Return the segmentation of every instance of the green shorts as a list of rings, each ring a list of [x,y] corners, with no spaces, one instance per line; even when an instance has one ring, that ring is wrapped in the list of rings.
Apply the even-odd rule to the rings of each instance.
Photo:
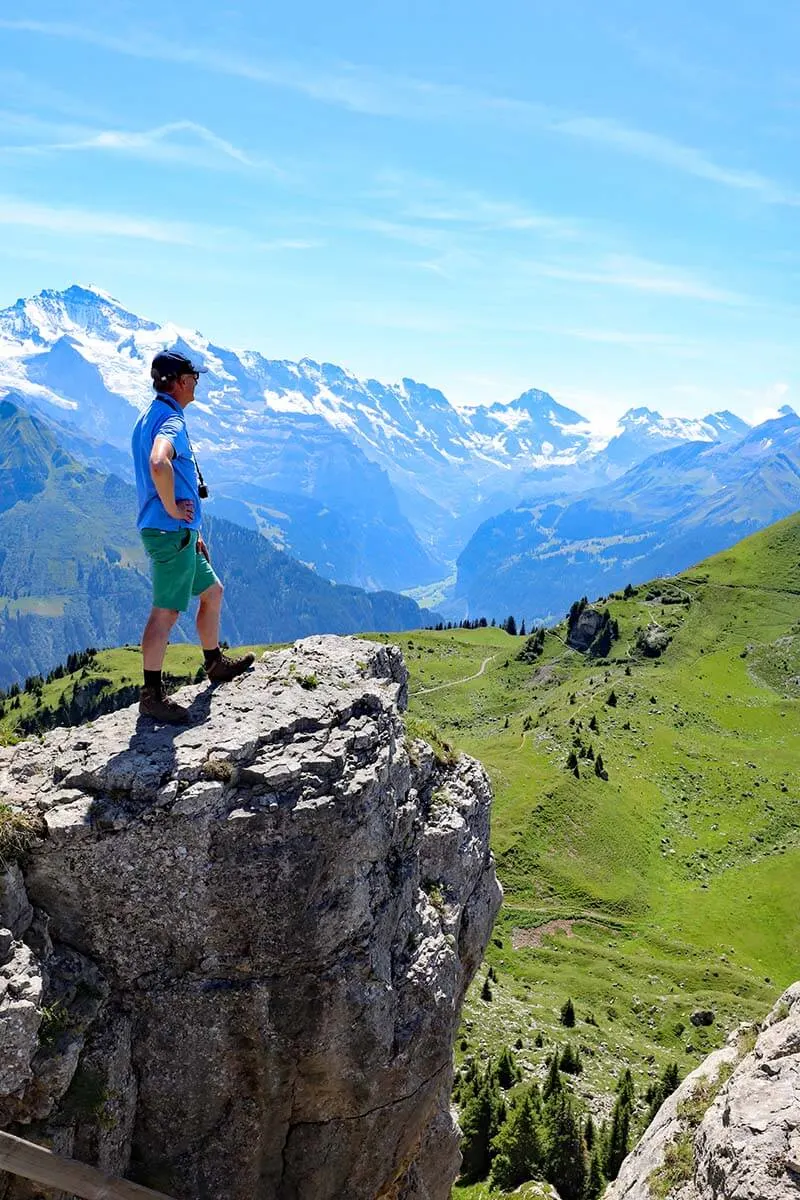
[[[153,606],[182,612],[188,609],[192,596],[197,596],[219,581],[207,559],[197,549],[198,534],[197,530],[183,530],[167,531],[147,528],[140,531],[145,549],[150,559],[153,583]]]

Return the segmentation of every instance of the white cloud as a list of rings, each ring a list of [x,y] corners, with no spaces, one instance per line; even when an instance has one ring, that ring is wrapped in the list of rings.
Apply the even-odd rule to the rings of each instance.
[[[214,241],[220,231],[184,222],[151,219],[127,214],[110,213],[67,207],[50,206],[16,198],[0,196],[0,226],[33,228],[46,232],[82,236],[118,237],[151,242],[192,246],[204,245]]]
[[[247,166],[256,166],[255,161],[242,150],[202,125],[188,120],[183,120],[166,124],[151,130],[140,132],[130,132],[119,130],[102,131],[83,141],[64,146],[65,149],[78,148],[109,150],[147,154],[155,151],[157,156],[168,160],[180,154],[182,147],[174,143],[174,135],[189,135],[190,141],[199,141],[225,157]]]
[[[558,280],[651,293],[666,296],[686,298],[733,306],[748,304],[747,298],[736,292],[711,285],[687,273],[677,272],[672,268],[647,260],[623,256],[608,256],[596,265],[586,267],[555,263],[529,263],[526,268],[534,275]]]
[[[159,42],[139,32],[120,37],[69,23],[0,18],[0,28],[86,43],[134,57],[185,64],[204,70],[298,92],[312,99],[370,115],[428,120],[439,119],[458,120],[484,118],[510,120],[561,136],[582,139],[730,189],[752,193],[766,203],[800,206],[800,193],[758,172],[721,164],[704,152],[663,135],[631,127],[611,117],[563,113],[543,104],[492,95],[473,89],[383,73],[351,63],[320,66],[289,62],[255,62],[211,48]]]
[[[629,127],[613,119],[593,117],[573,117],[554,121],[551,127],[556,131],[609,147],[681,172],[734,189],[752,192],[768,203],[800,206],[800,193],[786,188],[758,172],[727,167],[714,161],[695,148],[675,141],[667,137]]]
[[[56,125],[26,116],[12,113],[4,115],[4,128],[8,134],[15,129],[18,133],[36,136],[39,140],[25,144],[13,143],[0,146],[0,152],[39,155],[60,152],[81,151],[120,154],[166,163],[186,163],[207,167],[216,167],[234,164],[253,169],[266,169],[275,174],[284,174],[266,159],[253,157],[232,143],[201,124],[188,120],[174,121],[143,132],[118,129],[90,129]]]

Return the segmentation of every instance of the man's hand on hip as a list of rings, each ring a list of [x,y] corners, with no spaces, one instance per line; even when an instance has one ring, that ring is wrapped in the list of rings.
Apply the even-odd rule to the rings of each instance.
[[[194,518],[194,502],[190,499],[175,501],[173,508],[169,510],[169,515],[178,520],[185,521],[191,523]]]

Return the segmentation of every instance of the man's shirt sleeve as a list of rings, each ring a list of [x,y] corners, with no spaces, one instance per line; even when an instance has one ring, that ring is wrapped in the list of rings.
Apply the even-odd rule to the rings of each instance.
[[[167,417],[154,431],[154,440],[159,437],[164,437],[170,442],[176,452],[178,449],[178,444],[184,428],[183,423],[178,415],[174,414]]]

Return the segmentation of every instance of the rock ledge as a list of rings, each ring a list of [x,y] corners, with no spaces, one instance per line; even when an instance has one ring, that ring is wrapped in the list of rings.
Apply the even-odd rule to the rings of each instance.
[[[467,757],[442,765],[423,742],[406,743],[402,717],[408,677],[398,648],[348,638],[313,637],[266,656],[233,685],[183,689],[197,723],[185,729],[155,728],[131,708],[0,752],[0,800],[29,816],[39,833],[22,865],[7,869],[0,890],[0,1077],[0,1125],[186,1200],[446,1200],[459,1162],[449,1105],[452,1047],[464,992],[482,957],[501,898],[489,850],[490,787],[483,768]],[[9,1200],[31,1196],[25,1184],[0,1179],[0,1195]]]

